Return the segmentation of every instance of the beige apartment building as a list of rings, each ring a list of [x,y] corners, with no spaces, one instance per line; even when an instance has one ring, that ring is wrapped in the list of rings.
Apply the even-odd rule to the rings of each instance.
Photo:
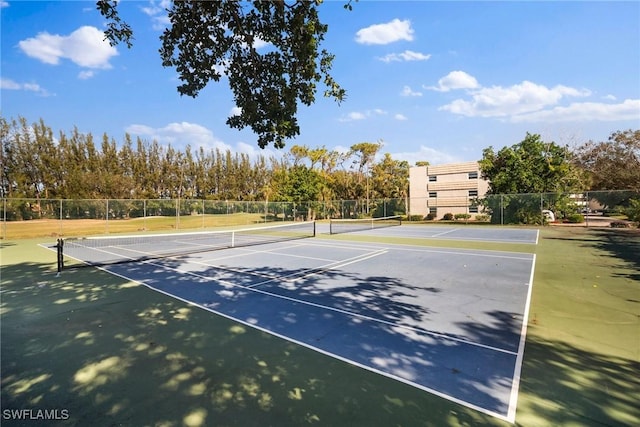
[[[478,162],[463,162],[432,166],[418,166],[410,168],[409,181],[410,214],[425,216],[430,213],[434,214],[436,219],[441,219],[446,213],[457,214],[471,214],[471,218],[480,213],[478,207],[473,204],[474,199],[484,197],[489,187],[489,182],[481,178],[481,175]]]

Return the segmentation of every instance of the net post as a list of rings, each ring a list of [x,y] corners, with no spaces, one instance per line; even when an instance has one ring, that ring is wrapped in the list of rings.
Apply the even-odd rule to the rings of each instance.
[[[64,241],[62,238],[58,239],[57,240],[56,248],[57,256],[57,275],[60,275],[64,267],[64,260],[63,251]]]
[[[313,221],[313,237],[316,237],[316,221]]]

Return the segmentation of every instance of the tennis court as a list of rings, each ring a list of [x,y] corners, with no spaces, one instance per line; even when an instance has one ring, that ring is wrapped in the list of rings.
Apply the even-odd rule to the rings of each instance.
[[[399,216],[357,220],[332,220],[330,225],[325,224],[319,226],[319,232],[332,234],[349,233],[371,234],[377,236],[434,239],[445,239],[471,241],[480,241],[504,243],[537,244],[539,236],[539,229],[498,227],[478,226],[464,224],[445,226],[441,225],[415,224],[401,221]]]
[[[198,248],[186,254],[173,254],[173,247],[165,251],[160,240],[136,241],[132,238],[111,242],[104,238],[97,247],[79,247],[71,251],[73,257],[98,264],[111,273],[143,284],[155,290],[250,326],[405,383],[504,420],[514,422],[535,255],[504,252],[431,248],[400,245],[346,242],[312,237],[307,232],[283,227],[274,232],[258,233],[260,245],[253,245],[256,232],[242,245],[242,234],[232,236],[232,244],[216,244],[215,250],[207,250],[203,233],[182,234],[182,244]]]

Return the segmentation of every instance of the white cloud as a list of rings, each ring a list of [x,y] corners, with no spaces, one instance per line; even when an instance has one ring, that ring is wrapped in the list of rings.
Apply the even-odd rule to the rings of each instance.
[[[400,93],[401,96],[409,97],[408,96],[414,97],[418,97],[424,95],[420,92],[416,92],[412,90],[409,86],[404,86],[402,91]]]
[[[4,8],[9,7],[9,3],[6,1],[2,0],[1,2],[0,0],[0,8]]]
[[[17,45],[24,53],[45,63],[55,65],[59,64],[61,58],[65,58],[82,67],[97,69],[106,69],[111,68],[109,61],[112,57],[118,54],[117,50],[106,41],[104,33],[93,26],[83,26],[66,36],[54,35],[44,32],[40,33],[35,37],[20,41]]]
[[[617,100],[617,99],[614,95],[610,94],[609,94],[605,96],[604,95],[603,99],[613,101]]]
[[[219,149],[223,154],[230,150],[233,153],[246,153],[251,159],[256,159],[261,156],[268,158],[272,157],[277,158],[282,155],[282,150],[260,149],[254,144],[247,143],[242,141],[237,142],[235,148],[215,137],[212,131],[205,127],[195,123],[183,122],[170,123],[163,127],[155,128],[141,124],[132,124],[124,130],[131,135],[136,135],[151,141],[156,140],[159,144],[167,145],[171,144],[175,148],[183,149],[189,144],[194,152],[202,146],[206,151]]]
[[[247,154],[250,158],[255,159],[259,157],[280,159],[284,154],[283,150],[274,150],[270,148],[261,149],[254,143],[238,142],[236,145],[235,152],[239,153],[243,153]]]
[[[406,152],[392,153],[392,158],[396,160],[407,161],[412,166],[419,161],[429,161],[431,165],[434,165],[450,163],[461,161],[462,159],[424,145],[421,145],[419,150],[414,152]]]
[[[22,85],[12,80],[4,78],[0,79],[0,87],[1,89],[14,90],[18,90],[22,89]]]
[[[561,85],[550,88],[527,81],[508,87],[494,86],[486,88],[481,88],[469,91],[471,99],[459,99],[439,108],[452,113],[472,117],[503,117],[538,111],[556,104],[564,97],[588,96],[592,93],[587,90],[581,90]]]
[[[408,120],[408,118],[402,114],[399,113],[394,115],[394,119],[398,120],[399,121],[404,121]]]
[[[198,124],[186,122],[173,122],[161,128],[153,128],[149,126],[140,124],[133,124],[124,129],[127,133],[144,137],[162,144],[170,144],[176,147],[184,147],[189,144],[192,147],[204,147],[210,149],[218,148],[225,151],[231,147],[215,137],[212,131]]]
[[[363,112],[351,112],[339,119],[340,122],[348,122],[353,121],[364,120],[370,117],[374,116],[387,115],[387,111],[380,109],[375,109],[371,110],[367,110]]]
[[[438,81],[438,86],[422,86],[427,89],[443,92],[446,92],[457,89],[473,89],[479,87],[477,80],[472,76],[462,71],[452,71],[446,76],[442,78]]]
[[[357,31],[355,39],[357,43],[364,44],[387,44],[401,40],[412,41],[414,31],[409,20],[403,20],[395,19],[390,22],[382,24],[375,24]]]
[[[39,95],[45,97],[54,95],[50,93],[45,89],[38,84],[34,83],[19,83],[10,79],[2,78],[0,80],[0,88],[6,90],[21,90],[34,92]]]
[[[634,120],[640,122],[640,99],[628,99],[623,102],[616,104],[610,104],[591,102],[573,103],[568,106],[558,106],[551,109],[516,115],[511,118],[511,122],[545,122],[549,123],[558,122],[581,121],[581,122],[592,121],[619,121]]]
[[[152,28],[155,30],[160,31],[164,30],[166,28],[170,25],[170,20],[167,14],[164,15],[156,16],[152,18],[153,24]]]
[[[161,31],[165,29],[170,23],[166,9],[170,7],[172,1],[164,0],[158,2],[151,0],[148,6],[139,8],[142,12],[150,17],[152,21],[152,28],[157,31]]]
[[[78,74],[78,78],[82,80],[90,79],[91,78],[95,75],[94,71],[90,70],[83,70]]]
[[[271,43],[265,41],[258,37],[256,37],[254,38],[253,47],[256,49],[260,49],[267,46],[271,45]]]
[[[431,55],[429,54],[425,54],[408,50],[403,51],[405,52],[399,53],[394,53],[388,54],[383,57],[379,57],[378,59],[384,62],[388,63],[394,61],[422,61],[430,59]]]
[[[344,122],[352,121],[363,120],[367,117],[366,114],[359,112],[350,112],[344,117],[338,120]]]
[[[238,115],[238,116],[242,114],[242,109],[239,107],[235,106],[230,110],[229,115],[230,116],[234,116]]]

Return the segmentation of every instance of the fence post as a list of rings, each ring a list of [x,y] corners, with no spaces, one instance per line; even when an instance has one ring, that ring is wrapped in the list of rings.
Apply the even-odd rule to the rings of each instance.
[[[588,229],[589,225],[589,219],[588,221],[589,215],[589,204],[590,198],[589,200],[589,195],[588,191],[586,191],[585,196],[585,203],[584,207],[585,211],[585,225]]]
[[[3,229],[2,238],[5,239],[7,238],[6,233],[7,212],[7,199],[5,198],[3,198]]]
[[[109,199],[106,199],[106,209],[105,213],[106,223],[105,221],[106,234],[110,233],[109,232]]]
[[[179,225],[180,211],[179,213],[180,205],[180,198],[177,198],[175,202],[176,221],[175,229],[177,230],[180,228]]]
[[[63,234],[63,201],[61,198],[59,201],[59,217],[60,223],[59,221],[60,226],[59,231],[60,236],[64,235]]]
[[[504,225],[504,213],[503,198],[503,194],[500,194],[500,209],[501,225]]]

